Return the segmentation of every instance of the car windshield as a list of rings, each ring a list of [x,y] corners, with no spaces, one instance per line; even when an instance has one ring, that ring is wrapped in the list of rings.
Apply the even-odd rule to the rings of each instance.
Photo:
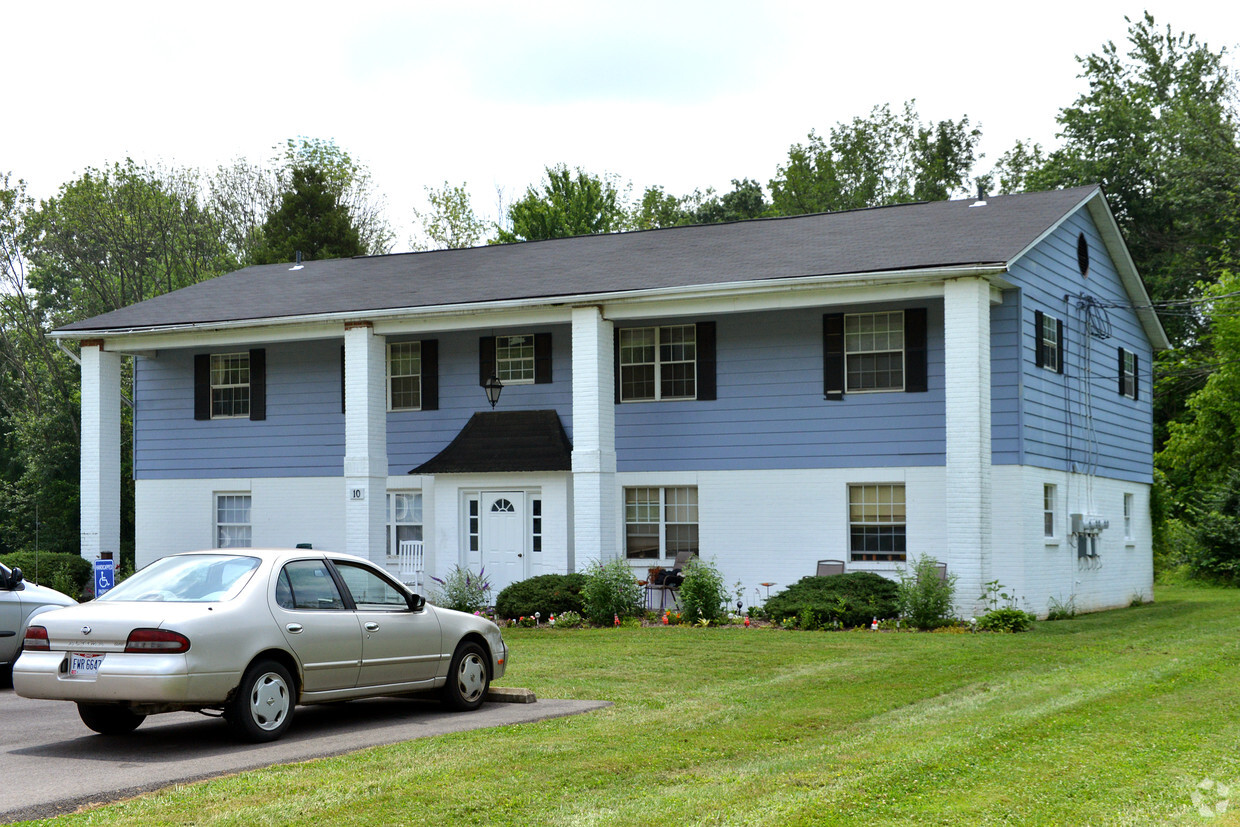
[[[209,602],[226,601],[237,595],[250,579],[260,562],[257,557],[217,554],[196,554],[163,558],[151,564],[118,585],[99,599],[104,601],[183,602]]]

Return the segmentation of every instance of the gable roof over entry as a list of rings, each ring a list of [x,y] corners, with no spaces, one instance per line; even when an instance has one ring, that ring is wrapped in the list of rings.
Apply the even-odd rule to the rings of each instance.
[[[432,459],[411,470],[410,474],[426,474],[571,471],[571,446],[556,410],[475,412],[461,431],[445,449]]]
[[[420,312],[504,303],[572,302],[599,296],[636,295],[687,288],[721,287],[802,278],[902,273],[955,268],[1006,268],[1082,206],[1087,206],[1099,226],[1136,305],[1149,303],[1098,186],[991,197],[981,204],[967,200],[904,204],[870,209],[449,250],[251,267],[58,329],[53,335],[64,339],[216,326],[233,326],[323,318],[359,318],[392,311]],[[1138,310],[1155,347],[1165,347],[1165,337],[1151,309]]]

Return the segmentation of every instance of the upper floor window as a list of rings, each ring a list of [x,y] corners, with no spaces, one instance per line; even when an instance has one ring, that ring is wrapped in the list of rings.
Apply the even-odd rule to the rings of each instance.
[[[408,410],[420,410],[422,406],[422,342],[394,342],[388,345],[388,409],[393,411]]]
[[[846,392],[883,391],[902,391],[904,387],[904,311],[876,313],[848,314],[844,316],[844,334],[846,361]]]
[[[517,336],[496,336],[496,357],[495,361],[496,375],[504,384],[532,384],[535,378],[535,348],[533,335],[521,335]]]
[[[257,421],[265,419],[266,396],[265,391],[266,362],[264,349],[253,349],[246,351],[195,355],[194,360],[194,419],[201,420],[246,418]]]
[[[1064,342],[1062,321],[1041,311],[1035,311],[1035,362],[1037,366],[1062,374],[1063,370],[1063,350]]]
[[[695,399],[697,389],[697,333],[695,325],[678,325],[674,326],[620,329],[619,334],[619,354],[621,401],[647,401]]]
[[[1118,390],[1121,395],[1134,399],[1138,399],[1138,358],[1136,353],[1120,348],[1118,352],[1119,385]]]
[[[841,401],[847,393],[896,392],[923,392],[927,390],[927,308],[908,308],[904,310],[858,313],[830,313],[823,316],[824,379],[823,392],[827,400]]]

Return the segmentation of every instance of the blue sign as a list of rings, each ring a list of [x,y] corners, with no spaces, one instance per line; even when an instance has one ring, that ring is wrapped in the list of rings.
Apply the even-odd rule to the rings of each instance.
[[[106,594],[115,584],[115,560],[95,560],[93,564],[94,578],[94,593],[96,598]]]

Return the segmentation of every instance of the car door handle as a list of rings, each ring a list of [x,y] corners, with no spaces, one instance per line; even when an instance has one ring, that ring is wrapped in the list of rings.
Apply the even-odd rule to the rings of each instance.
[[[366,622],[364,625],[365,630],[369,632],[376,632],[380,628],[378,622],[371,622]]]
[[[300,634],[303,630],[303,625],[296,623],[291,623],[286,626],[286,628],[289,632],[293,634]]]

